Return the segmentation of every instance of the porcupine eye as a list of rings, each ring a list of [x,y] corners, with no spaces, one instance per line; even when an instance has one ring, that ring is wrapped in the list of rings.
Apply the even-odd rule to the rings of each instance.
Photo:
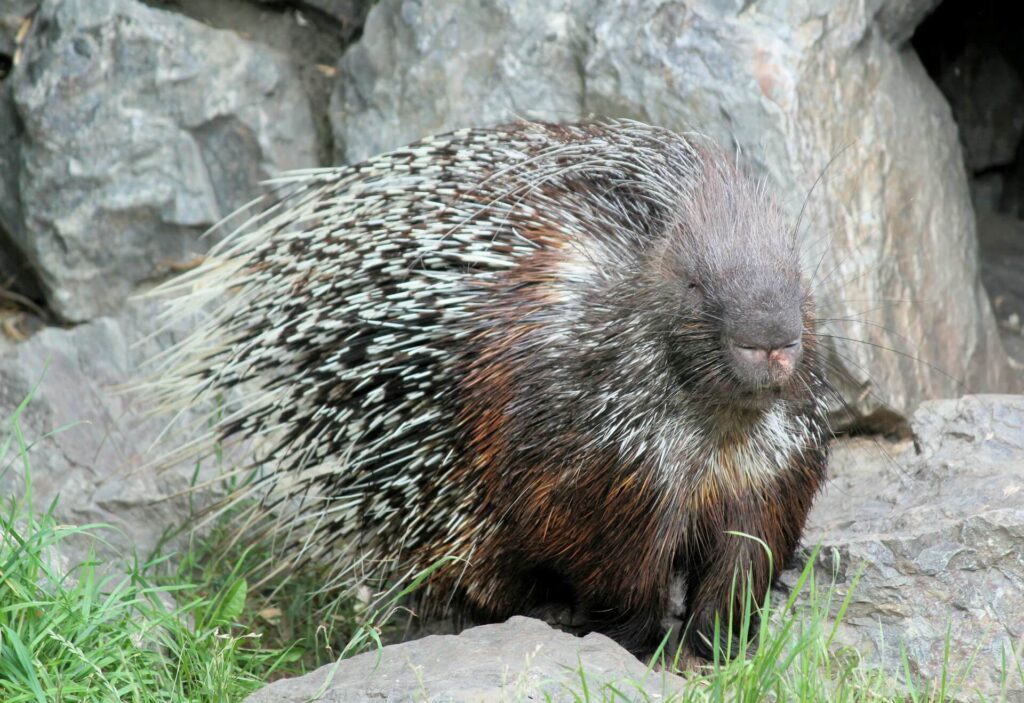
[[[700,306],[704,300],[704,290],[699,278],[697,275],[692,275],[688,281],[685,294],[688,302],[695,307]]]

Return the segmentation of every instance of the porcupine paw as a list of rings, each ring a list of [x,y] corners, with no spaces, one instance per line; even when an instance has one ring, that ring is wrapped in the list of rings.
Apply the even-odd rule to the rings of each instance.
[[[530,617],[541,620],[554,627],[576,634],[583,634],[582,630],[586,625],[587,621],[573,604],[555,601],[535,604],[525,613]]]
[[[684,640],[692,654],[701,659],[712,662],[715,658],[715,610],[705,609],[690,621]],[[745,646],[747,655],[751,655],[756,651],[758,627],[758,623],[752,619],[745,644],[741,639],[737,628],[731,629],[720,619],[718,630],[718,660],[723,660],[727,657],[736,659]]]

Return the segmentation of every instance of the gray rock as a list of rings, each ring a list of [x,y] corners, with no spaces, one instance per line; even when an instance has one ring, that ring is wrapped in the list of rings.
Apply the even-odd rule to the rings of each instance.
[[[361,30],[370,4],[369,0],[219,0],[150,0],[150,4],[180,13],[209,26],[230,31],[249,40],[265,45],[288,57],[292,68],[299,79],[297,83],[306,93],[314,119],[318,162],[324,166],[333,162],[333,140],[327,115],[327,108],[333,84],[334,67],[345,49]]]
[[[991,298],[1006,349],[1020,366],[1024,368],[1024,278],[1021,274],[1024,269],[1024,221],[1004,215],[979,210],[977,219],[981,256],[981,269],[982,279]]]
[[[263,47],[174,14],[152,9],[131,0],[46,0],[35,19],[22,62],[10,77],[15,106],[23,128],[14,170],[3,175],[16,184],[21,206],[21,221],[10,222],[6,211],[2,224],[37,271],[50,307],[64,319],[78,321],[118,310],[134,285],[164,273],[168,262],[186,259],[203,248],[197,234],[260,193],[258,182],[284,169],[316,165],[315,138],[307,102],[287,62]]]
[[[246,699],[247,703],[278,703],[314,700],[325,702],[390,701],[412,700],[457,702],[540,700],[565,701],[603,700],[617,690],[626,697],[614,700],[662,700],[682,686],[682,678],[662,672],[651,672],[632,655],[604,635],[592,634],[580,638],[554,629],[541,621],[515,616],[503,624],[474,627],[458,635],[437,635],[406,643],[393,645],[324,667],[302,677],[274,682]]]
[[[855,647],[869,662],[897,674],[904,647],[911,670],[925,679],[936,680],[941,672],[947,631],[952,669],[957,673],[975,655],[975,665],[956,695],[972,700],[974,688],[991,697],[1000,691],[1000,660],[1024,635],[1024,396],[967,396],[958,400],[926,401],[913,416],[914,441],[898,444],[861,440],[841,447],[832,461],[833,479],[811,513],[804,543],[822,543],[826,564],[834,553],[840,555],[839,599],[844,596],[858,567],[864,568],[841,629],[840,641]],[[1010,674],[1008,700],[1024,700],[1024,682]]]
[[[19,31],[23,23],[37,4],[37,0],[3,0],[0,4],[0,79],[3,79],[13,63],[14,58],[17,48],[17,42]]]
[[[1015,216],[1020,219],[1024,219],[1024,140],[1023,138],[1013,163],[1005,175],[1005,184],[1002,190],[998,207],[998,211]]]
[[[875,19],[880,30],[890,43],[899,46],[909,40],[917,26],[940,4],[941,0],[872,0],[866,5],[877,8]]]
[[[362,28],[368,9],[374,0],[255,0],[261,4],[277,6],[285,4],[302,12],[313,13],[312,21],[317,22],[316,13],[330,18],[339,25],[340,29],[347,39]]]
[[[0,355],[0,414],[7,437],[7,421],[26,398],[32,397],[18,419],[27,442],[32,492],[36,510],[44,510],[59,496],[55,514],[59,522],[74,525],[103,523],[114,528],[98,532],[119,554],[134,551],[145,557],[157,544],[166,529],[180,526],[188,514],[191,500],[199,507],[212,496],[210,491],[186,495],[193,481],[201,483],[215,476],[218,468],[209,462],[198,469],[193,462],[169,467],[156,464],[161,452],[149,449],[167,423],[167,418],[148,417],[136,397],[118,387],[138,379],[136,360],[150,357],[182,335],[178,328],[147,338],[157,327],[152,304],[135,305],[117,318],[104,318],[70,329],[48,328],[21,344],[4,343]],[[7,496],[23,495],[26,487],[24,470],[15,445],[4,458],[0,473],[0,494]],[[91,546],[108,551],[103,544],[76,541],[79,550]],[[82,559],[82,551],[71,554],[73,564]]]
[[[907,414],[924,398],[959,396],[966,389],[1016,389],[1024,382],[1009,364],[977,272],[974,220],[955,125],[947,105],[911,50],[900,51],[886,38],[899,39],[935,3],[781,2],[750,3],[703,0],[674,6],[662,3],[540,2],[427,3],[384,0],[370,11],[363,38],[343,58],[331,108],[339,158],[351,162],[438,131],[523,117],[565,120],[591,115],[634,118],[682,131],[699,129],[724,144],[737,146],[750,169],[768,176],[794,215],[807,203],[802,222],[809,270],[816,271],[820,309],[835,348],[833,359],[847,402],[857,414],[888,426],[895,412]]]
[[[338,161],[352,163],[419,138],[458,127],[492,124],[516,118],[574,119],[580,115],[585,85],[581,64],[582,20],[595,8],[595,1],[511,2],[489,0],[483,3],[465,2],[383,2],[371,8],[361,40],[350,48],[339,65],[340,75],[330,107]]]
[[[972,176],[969,181],[972,203],[977,214],[996,212],[1000,210],[1002,197],[1005,190],[1006,177],[998,171]],[[979,222],[979,240],[982,236],[981,227]],[[985,253],[982,245],[982,257]]]
[[[950,102],[954,117],[959,127],[967,168],[972,171],[980,171],[996,166],[1006,165],[1014,159],[1024,131],[1024,80],[1010,62],[996,50],[970,43],[963,53],[944,67],[942,74],[937,79],[939,87]]]
[[[20,132],[18,120],[11,97],[9,84],[0,82],[0,290],[10,291],[39,300],[42,294],[37,278],[16,243],[17,239],[4,227],[5,223],[20,229],[21,211],[16,179],[3,175],[17,173],[18,143]]]

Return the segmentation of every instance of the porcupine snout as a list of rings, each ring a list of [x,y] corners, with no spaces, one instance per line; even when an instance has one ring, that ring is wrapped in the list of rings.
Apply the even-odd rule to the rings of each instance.
[[[734,365],[739,374],[753,386],[771,385],[776,386],[785,383],[793,373],[802,355],[802,341],[797,338],[790,341],[767,342],[733,341],[730,348]]]
[[[754,297],[742,307],[740,314],[736,314],[725,329],[725,343],[730,362],[738,379],[752,389],[779,388],[786,384],[799,366],[803,355],[802,330],[802,319],[798,295],[787,295],[788,291],[775,291]]]

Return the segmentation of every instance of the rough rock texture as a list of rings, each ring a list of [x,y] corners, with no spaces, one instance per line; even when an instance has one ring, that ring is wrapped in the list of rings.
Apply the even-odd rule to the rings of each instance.
[[[646,667],[611,639],[595,633],[581,638],[555,630],[541,621],[515,616],[505,623],[471,628],[458,635],[437,635],[406,643],[385,647],[380,653],[370,652],[319,669],[301,678],[277,681],[246,699],[246,703],[281,703],[313,700],[339,703],[412,700],[459,702],[541,700],[561,702],[585,699],[579,669],[585,671],[587,700],[604,700],[616,690],[639,700],[661,700],[682,686],[682,678],[662,672],[648,672]]]
[[[307,96],[313,116],[318,160],[321,165],[332,164],[333,140],[327,115],[327,107],[333,86],[334,65],[345,48],[360,32],[369,8],[368,0],[218,0],[148,0],[148,4],[182,14],[208,26],[232,32],[251,41],[265,46],[287,57],[298,80],[293,87],[301,87]]]
[[[978,212],[978,229],[981,248],[981,273],[985,286],[991,297],[1007,351],[1020,367],[1024,368],[1024,274],[1024,221],[1016,218],[991,212]]]
[[[312,120],[303,93],[287,63],[264,48],[174,14],[151,9],[131,0],[47,0],[41,7],[26,42],[23,60],[10,77],[15,108],[22,128],[18,155],[3,175],[16,185],[22,216],[12,221],[4,209],[0,223],[39,274],[50,307],[65,320],[84,320],[119,309],[126,294],[140,282],[166,272],[167,262],[185,260],[199,248],[196,235],[259,193],[258,182],[284,169],[316,165]]]
[[[285,4],[302,12],[320,13],[329,17],[338,22],[349,37],[361,29],[367,10],[374,0],[254,0],[259,3],[272,6],[277,6]],[[317,21],[314,17],[311,21]]]
[[[13,56],[17,35],[25,18],[31,13],[38,3],[38,0],[4,0],[0,5],[0,55]]]
[[[1024,640],[1024,396],[990,396],[925,402],[912,418],[914,440],[897,446],[863,440],[838,450],[830,468],[834,478],[813,508],[804,543],[822,542],[825,563],[834,550],[844,565],[837,582],[842,596],[861,563],[865,569],[847,612],[841,640],[852,645],[872,663],[896,669],[904,646],[912,671],[934,680],[941,671],[947,627],[950,634],[950,661],[961,667],[977,649],[976,663],[960,694],[966,699],[973,686],[990,696],[998,692],[1001,655]],[[1024,700],[1024,683],[1011,676],[1009,700]]]
[[[157,454],[147,451],[166,424],[166,419],[144,417],[131,395],[117,389],[134,378],[137,371],[136,359],[151,357],[181,335],[170,331],[138,343],[155,329],[153,305],[135,305],[117,318],[102,318],[69,330],[50,328],[15,346],[5,342],[0,349],[0,420],[5,424],[29,393],[33,396],[19,419],[30,450],[28,454],[35,506],[44,510],[58,495],[57,520],[74,525],[105,523],[115,527],[100,534],[122,553],[135,549],[143,557],[154,548],[165,529],[179,527],[188,513],[188,497],[181,495],[193,482],[209,479],[217,467],[206,466],[194,477],[194,463],[157,471],[151,464]],[[10,451],[0,472],[0,496],[21,495],[24,489],[24,474],[15,449]],[[193,497],[201,505],[203,493]]]
[[[671,5],[650,0],[624,6],[600,1],[525,3],[495,0],[479,3],[385,0],[371,10],[362,39],[343,58],[331,110],[339,156],[350,162],[439,130],[517,118],[571,119],[593,114],[640,119],[680,130],[698,128],[724,144],[736,144],[750,168],[770,176],[795,214],[820,175],[803,220],[809,268],[817,272],[823,316],[835,318],[836,363],[851,377],[845,388],[850,403],[863,415],[886,416],[882,403],[907,413],[923,398],[960,395],[966,388],[1019,388],[1021,377],[1010,369],[977,270],[974,222],[956,130],[947,105],[910,49],[900,51],[887,38],[904,39],[913,21],[935,3],[787,2],[693,2]]]
[[[21,210],[18,198],[16,180],[2,175],[17,172],[18,139],[20,134],[16,115],[8,84],[0,84],[0,289],[15,291],[33,298],[40,298],[42,294],[34,270],[22,254],[3,223],[20,223]]]
[[[959,130],[978,227],[982,279],[992,301],[1006,350],[1019,361],[1024,359],[1024,340],[1021,336],[1021,319],[1024,315],[1024,276],[1020,275],[1024,261],[1024,153],[1024,46],[1019,41],[1019,28],[1000,14],[998,3],[986,0],[980,3],[946,1],[915,30],[912,43],[927,70],[949,102]]]

